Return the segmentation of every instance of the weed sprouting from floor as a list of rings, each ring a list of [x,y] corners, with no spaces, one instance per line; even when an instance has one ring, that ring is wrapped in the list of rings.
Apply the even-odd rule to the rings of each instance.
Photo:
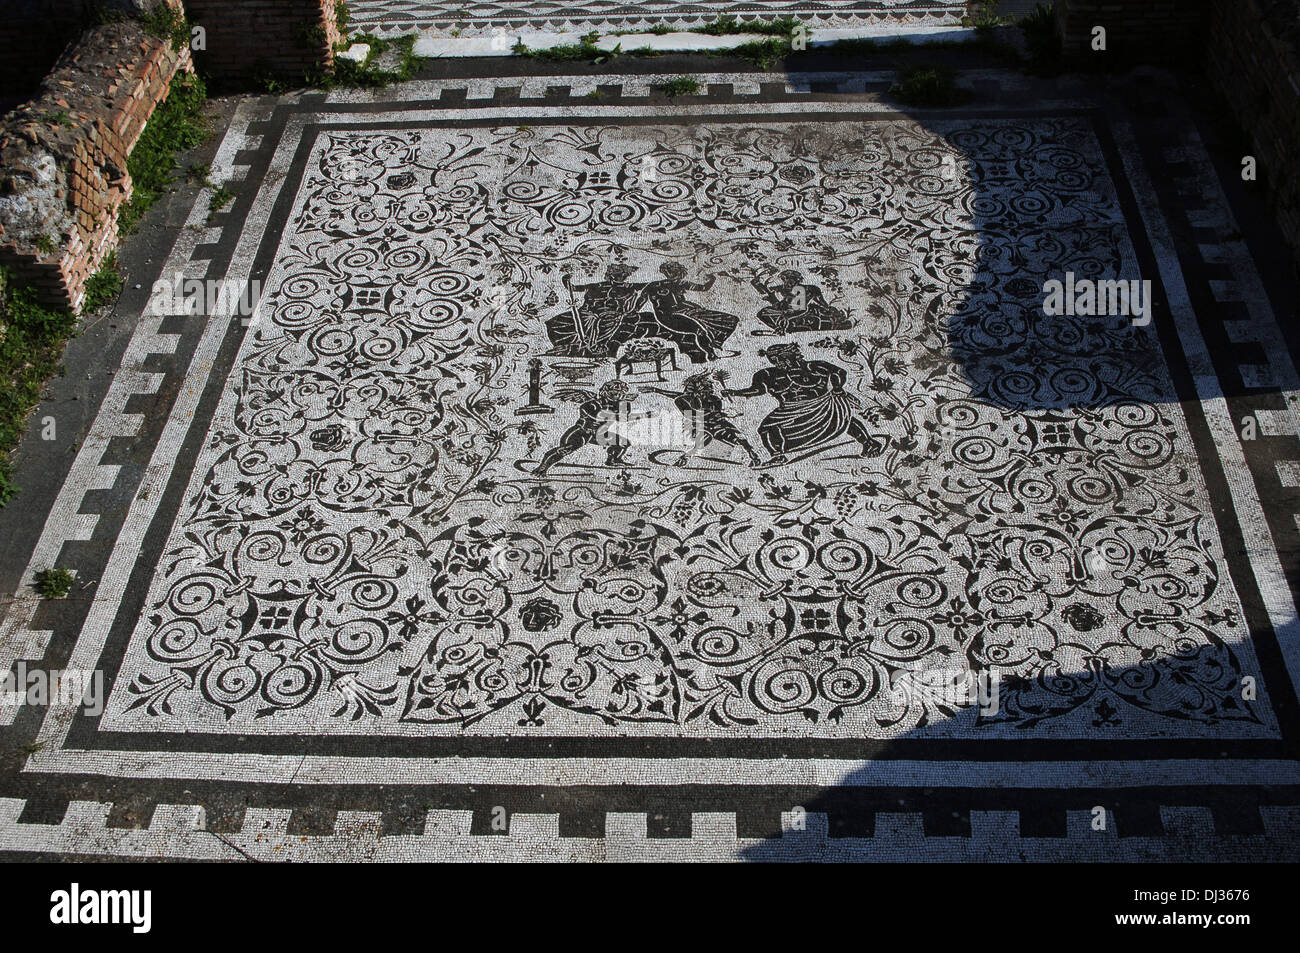
[[[701,27],[694,28],[691,32],[715,36],[746,34],[756,34],[774,36],[791,37],[798,26],[800,21],[793,17],[782,17],[772,20],[757,20],[742,22],[729,15],[721,15],[713,22]]]
[[[971,95],[969,91],[957,86],[953,72],[945,68],[929,64],[919,64],[900,71],[898,80],[890,87],[890,95],[905,105],[917,107],[945,107],[961,105],[969,101]]]
[[[212,194],[209,201],[208,210],[211,215],[219,212],[227,206],[235,197],[235,193],[224,185],[215,189]]]
[[[792,41],[788,38],[771,38],[764,40],[747,42],[729,50],[719,51],[724,54],[729,53],[751,62],[764,71],[769,70],[792,52]]]
[[[82,313],[87,314],[97,311],[116,300],[123,286],[123,278],[119,271],[116,251],[112,251],[105,258],[98,271],[87,280],[82,308]]]
[[[36,591],[45,599],[65,598],[72,589],[74,578],[71,572],[65,568],[53,568],[40,571],[35,575]]]
[[[660,85],[660,89],[669,97],[698,94],[703,87],[699,80],[689,76],[679,76]]]
[[[535,49],[528,47],[520,41],[513,49],[517,54],[547,61],[565,62],[570,61],[586,61],[597,65],[614,58],[622,52],[621,44],[613,50],[603,50],[596,44],[601,35],[594,30],[581,37],[577,44],[568,44],[540,49]]]

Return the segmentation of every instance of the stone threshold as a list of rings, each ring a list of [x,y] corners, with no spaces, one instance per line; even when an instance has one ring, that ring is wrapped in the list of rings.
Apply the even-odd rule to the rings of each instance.
[[[494,36],[449,37],[427,32],[419,34],[412,51],[418,56],[428,58],[515,56],[519,43],[534,51],[581,43],[582,34],[574,32],[561,33],[523,29],[502,32]],[[594,45],[602,51],[612,52],[618,49],[625,53],[647,51],[657,53],[722,51],[774,38],[766,34],[748,33],[717,36],[695,32],[651,33],[613,33],[601,35]],[[886,42],[900,40],[918,45],[953,42],[968,42],[975,38],[975,30],[957,25],[942,26],[894,23],[854,27],[813,29],[809,31],[808,44],[809,49],[831,47],[840,42],[865,40]],[[358,42],[336,55],[363,63],[370,49],[369,44]]]

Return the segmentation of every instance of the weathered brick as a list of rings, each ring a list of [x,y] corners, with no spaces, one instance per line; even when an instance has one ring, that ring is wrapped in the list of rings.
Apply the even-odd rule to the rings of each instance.
[[[168,42],[148,35],[135,23],[115,23],[88,30],[76,46],[65,52],[35,98],[14,111],[0,127],[0,180],[30,183],[31,173],[22,160],[34,151],[54,157],[58,184],[50,193],[48,229],[20,228],[10,222],[4,231],[15,238],[0,248],[0,261],[52,302],[76,309],[84,296],[84,283],[117,244],[116,215],[132,191],[125,161],[156,105],[164,99],[171,79],[178,70],[190,68],[189,49],[175,50]],[[38,234],[59,234],[64,240],[57,254],[45,257],[33,247]],[[39,118],[62,110],[70,118],[63,124]],[[125,74],[149,79],[115,83],[105,78]],[[57,213],[61,202],[66,214]]]

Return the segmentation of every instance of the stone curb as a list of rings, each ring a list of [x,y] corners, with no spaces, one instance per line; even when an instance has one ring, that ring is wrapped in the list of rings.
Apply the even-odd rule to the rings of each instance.
[[[423,32],[418,36],[413,51],[417,56],[433,58],[512,56],[518,43],[535,50],[578,44],[582,36],[576,33],[556,33],[527,30],[503,32],[493,37],[445,37]],[[647,51],[659,53],[720,51],[770,39],[767,35],[751,33],[716,36],[688,31],[664,34],[640,33],[611,33],[600,37],[595,44],[600,50]],[[942,42],[969,42],[975,38],[975,29],[956,26],[938,27],[931,26],[900,25],[851,28],[816,29],[809,31],[809,48],[826,48],[840,42],[862,40],[883,42],[902,40],[918,45]]]

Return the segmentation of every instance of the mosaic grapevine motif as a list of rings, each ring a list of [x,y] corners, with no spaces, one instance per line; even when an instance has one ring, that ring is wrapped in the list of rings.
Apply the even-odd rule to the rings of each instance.
[[[954,732],[953,703],[896,688],[915,673],[949,668],[1000,678],[1000,707],[962,723],[990,736],[1146,737],[1271,731],[1268,706],[1241,700],[1245,627],[1190,439],[1153,331],[1123,318],[1045,318],[1041,290],[1045,277],[1137,275],[1122,215],[1092,131],[1075,118],[931,122],[894,119],[866,122],[330,131],[312,151],[258,321],[248,330],[110,701],[106,727],[156,730],[865,737]]]

